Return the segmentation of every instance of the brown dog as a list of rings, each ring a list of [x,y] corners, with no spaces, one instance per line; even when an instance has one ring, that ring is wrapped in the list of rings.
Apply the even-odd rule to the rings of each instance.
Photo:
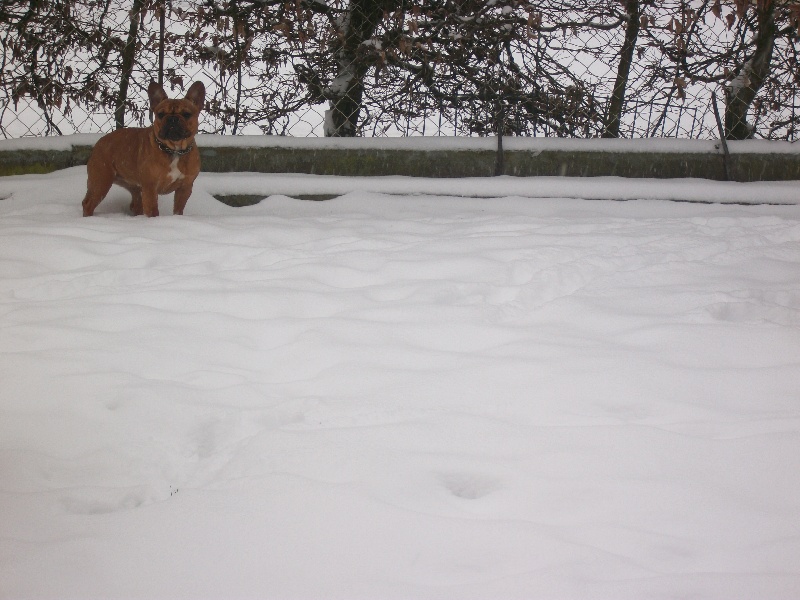
[[[204,105],[205,89],[201,82],[195,82],[189,89],[184,99],[169,99],[161,85],[151,81],[148,90],[151,110],[155,116],[153,125],[146,128],[122,128],[102,137],[95,145],[87,165],[88,179],[86,195],[82,203],[84,216],[91,216],[115,182],[132,193],[131,212],[135,215],[158,216],[158,196],[174,192],[174,215],[182,214],[200,168],[200,155],[194,141],[198,128],[198,116]]]

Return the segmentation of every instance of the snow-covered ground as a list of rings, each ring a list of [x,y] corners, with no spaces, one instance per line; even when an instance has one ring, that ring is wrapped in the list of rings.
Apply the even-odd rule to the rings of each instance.
[[[134,218],[125,215],[126,193],[116,188],[91,219],[79,217],[86,169],[76,168],[48,175],[0,178],[0,425],[0,598],[550,599],[701,598],[784,599],[800,597],[800,185],[508,178],[477,180],[349,179],[231,174],[201,174],[184,217]],[[254,207],[234,209],[215,201],[209,193],[260,193],[270,197]],[[585,197],[776,202],[781,206],[592,200]],[[300,201],[281,194],[343,193],[328,202]]]

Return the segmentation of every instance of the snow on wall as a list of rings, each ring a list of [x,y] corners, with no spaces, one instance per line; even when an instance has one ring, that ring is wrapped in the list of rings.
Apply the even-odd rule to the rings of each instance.
[[[438,150],[454,150],[495,151],[497,146],[497,139],[493,137],[446,137],[350,138],[304,138],[252,135],[228,136],[204,134],[198,136],[198,145],[202,147],[225,147],[258,148],[267,147],[309,149],[364,149],[433,151]],[[718,153],[717,143],[713,141],[654,138],[640,139],[606,139],[528,138],[504,137],[503,144],[506,151],[559,151],[693,153]],[[100,138],[101,134],[77,134],[66,136],[20,138],[0,141],[0,152],[6,150],[69,150],[76,146],[92,145]],[[781,141],[758,140],[728,141],[730,153],[800,154],[800,144]]]

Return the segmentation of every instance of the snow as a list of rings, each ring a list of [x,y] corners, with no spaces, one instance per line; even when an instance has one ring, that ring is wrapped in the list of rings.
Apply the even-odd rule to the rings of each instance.
[[[376,38],[372,38],[361,42],[362,46],[370,47],[380,52],[383,48],[382,41]]]
[[[753,71],[753,67],[755,56],[746,61],[738,75],[728,83],[729,93],[733,96],[740,94],[743,88],[750,87],[751,83],[751,76]]]
[[[341,66],[340,74],[335,77],[327,88],[327,92],[335,96],[343,96],[350,86],[356,74],[353,64],[349,63]],[[253,136],[256,137],[263,137],[261,136]],[[201,141],[203,138],[199,138]]]
[[[0,178],[0,526],[0,598],[178,598],[507,599],[792,598],[800,594],[800,197],[795,185],[601,179],[522,179],[448,180],[319,178],[287,175],[201,174],[183,217],[133,218],[123,213],[130,199],[116,187],[92,218],[80,218],[85,167],[50,174]],[[654,197],[711,201],[738,198],[785,205],[706,204],[655,200],[584,200],[594,190],[602,197]],[[231,209],[209,195],[246,190],[269,197],[254,207]],[[342,195],[325,203],[291,199],[311,189]]]
[[[623,200],[649,199],[701,202],[756,204],[800,204],[800,189],[796,181],[736,183],[697,179],[671,179],[668,184],[663,180],[614,177],[516,177],[436,179],[396,176],[374,177],[344,177],[301,174],[278,174],[267,177],[257,173],[215,173],[201,176],[206,190],[214,195],[241,194],[263,196],[278,194],[285,195],[340,195],[352,192],[374,192],[384,194],[407,194],[485,198],[504,196],[516,196],[528,198],[561,198]]]

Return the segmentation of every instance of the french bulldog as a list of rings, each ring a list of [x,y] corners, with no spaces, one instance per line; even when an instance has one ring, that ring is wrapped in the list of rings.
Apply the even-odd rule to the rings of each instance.
[[[174,192],[173,214],[181,215],[192,192],[193,184],[200,170],[200,155],[195,143],[199,114],[203,110],[205,99],[205,86],[200,82],[193,83],[183,99],[169,99],[161,84],[150,82],[148,89],[151,110],[154,116],[153,125],[145,128],[122,128],[104,136],[95,144],[87,165],[88,178],[86,195],[82,202],[83,216],[92,216],[114,183],[130,191],[132,198],[130,208],[133,215],[159,216],[158,196]]]

